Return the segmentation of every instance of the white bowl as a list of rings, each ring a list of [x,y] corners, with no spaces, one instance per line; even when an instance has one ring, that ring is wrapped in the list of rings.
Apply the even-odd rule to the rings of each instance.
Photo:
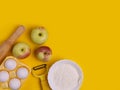
[[[70,60],[66,59],[64,59],[59,61],[58,61],[54,64],[53,64],[49,70],[48,75],[48,82],[52,90],[56,90],[56,86],[58,85],[55,85],[53,81],[55,80],[53,80],[54,78],[53,77],[55,68],[60,66],[60,64],[68,64],[74,67],[76,70],[80,78],[77,85],[72,89],[69,90],[79,90],[79,89],[81,86],[83,79],[83,73],[81,68],[75,63]],[[61,74],[61,73],[60,72],[60,74]],[[71,78],[72,78],[72,77],[71,76]]]

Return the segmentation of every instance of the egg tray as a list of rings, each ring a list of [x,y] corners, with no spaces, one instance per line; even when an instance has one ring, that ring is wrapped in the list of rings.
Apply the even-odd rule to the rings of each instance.
[[[16,75],[18,74],[16,74],[18,69],[21,67],[23,67],[27,69],[28,71],[28,75],[30,74],[31,70],[27,65],[20,62],[19,60],[12,56],[7,56],[9,57],[6,57],[0,66],[0,71],[4,71],[3,70],[8,72],[9,74],[9,80],[8,80],[5,82],[0,82],[0,87],[4,89],[10,89],[9,84],[10,79],[16,78],[20,80],[21,84],[21,85],[20,88],[24,82],[26,79],[27,78],[23,79],[21,79]],[[8,70],[5,66],[5,62],[9,59],[11,59],[16,61],[16,68],[12,70]],[[27,77],[28,77],[29,76],[27,76]]]

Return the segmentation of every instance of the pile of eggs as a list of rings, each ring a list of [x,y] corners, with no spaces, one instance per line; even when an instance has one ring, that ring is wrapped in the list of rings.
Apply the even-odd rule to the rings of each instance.
[[[7,57],[1,65],[0,68],[0,87],[5,88],[9,88],[13,90],[18,90],[21,86],[23,82],[28,76],[30,72],[30,71],[29,67],[22,63],[17,60],[16,58],[10,56],[8,57]]]

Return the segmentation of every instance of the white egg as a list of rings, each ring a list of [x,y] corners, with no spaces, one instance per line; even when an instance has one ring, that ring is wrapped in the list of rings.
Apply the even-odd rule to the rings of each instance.
[[[28,69],[24,67],[22,67],[17,70],[17,75],[20,79],[24,79],[27,78],[28,74]]]
[[[0,71],[0,82],[6,82],[9,78],[9,73],[6,71]]]
[[[14,78],[9,81],[9,85],[10,89],[14,90],[18,90],[20,88],[21,84],[20,80],[16,78]]]
[[[16,64],[17,65],[15,60],[13,59],[8,59],[5,63],[5,67],[9,70],[14,70],[16,68]]]

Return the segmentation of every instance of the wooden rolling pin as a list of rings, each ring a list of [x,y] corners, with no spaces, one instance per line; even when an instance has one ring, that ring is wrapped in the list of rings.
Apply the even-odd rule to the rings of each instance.
[[[19,26],[13,34],[5,41],[0,45],[0,65],[8,53],[11,49],[16,40],[18,39],[21,34],[25,31],[25,27],[21,25],[22,26]]]

